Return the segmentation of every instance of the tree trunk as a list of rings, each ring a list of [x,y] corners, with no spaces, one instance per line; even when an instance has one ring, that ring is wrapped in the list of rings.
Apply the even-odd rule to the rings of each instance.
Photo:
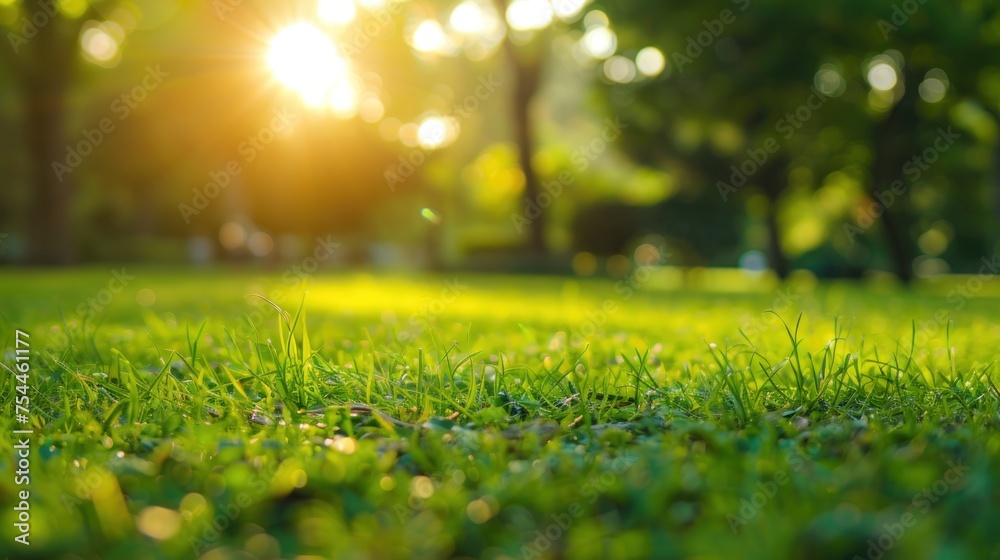
[[[781,233],[777,218],[777,201],[769,199],[766,219],[766,223],[768,231],[768,258],[770,266],[777,276],[782,280],[786,279],[789,274],[789,265],[788,260],[781,246]]]
[[[545,237],[546,209],[539,204],[541,189],[540,181],[533,167],[532,160],[534,152],[534,132],[530,112],[530,105],[536,91],[538,68],[527,67],[515,62],[516,84],[512,110],[515,129],[515,137],[518,148],[518,154],[525,180],[525,188],[524,195],[526,199],[524,209],[526,217],[532,218],[528,226],[529,238],[526,245],[530,252],[536,254],[546,254]]]
[[[893,181],[899,180],[903,162],[899,149],[894,145],[899,135],[900,124],[907,101],[903,99],[895,106],[888,117],[876,127],[874,143],[874,154],[871,173],[872,178],[871,193],[874,200],[878,200],[875,196],[879,191],[888,189]],[[912,258],[906,240],[905,227],[892,209],[885,207],[881,216],[888,248],[893,264],[896,276],[906,284],[913,280]],[[899,196],[895,200],[897,204],[901,202]]]
[[[547,251],[545,240],[546,209],[539,204],[539,196],[541,192],[541,183],[533,167],[532,160],[534,153],[534,128],[530,113],[531,103],[539,87],[541,71],[541,55],[537,51],[530,56],[523,56],[518,47],[511,39],[509,33],[504,41],[504,51],[512,74],[515,80],[511,108],[520,165],[525,178],[524,205],[524,218],[528,220],[528,239],[526,245],[527,250],[534,255],[545,255]],[[507,6],[507,0],[493,0],[500,14],[505,14]]]
[[[885,229],[886,240],[893,260],[896,276],[905,283],[910,283],[913,279],[913,271],[911,260],[910,252],[907,246],[904,228],[897,220],[893,213],[889,209],[885,209],[882,216],[883,225]]]
[[[782,281],[789,276],[790,268],[788,259],[782,247],[780,226],[778,220],[778,200],[787,186],[787,177],[788,159],[781,155],[777,155],[764,165],[760,172],[761,183],[760,188],[768,202],[768,206],[765,221],[768,233],[768,259],[770,267]]]
[[[40,28],[37,35],[30,41],[24,54],[31,62],[23,67],[24,120],[29,186],[31,193],[27,217],[27,261],[32,264],[51,265],[64,265],[72,262],[75,255],[72,220],[73,216],[74,171],[56,174],[53,163],[66,163],[67,145],[65,126],[67,113],[66,94],[75,61],[75,34],[68,38],[57,18]]]
[[[993,208],[995,218],[993,222],[992,232],[994,244],[992,248],[995,251],[1000,250],[1000,139],[995,139],[993,149],[992,176],[993,190]],[[1000,118],[994,113],[994,121],[996,126],[1000,127]]]

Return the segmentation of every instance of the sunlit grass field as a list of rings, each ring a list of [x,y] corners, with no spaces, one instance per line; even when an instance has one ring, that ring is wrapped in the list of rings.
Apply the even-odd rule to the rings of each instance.
[[[4,271],[0,279],[0,333],[6,367],[14,369],[16,329],[30,334],[30,546],[18,544],[16,462],[15,375],[6,371],[0,383],[4,413],[0,422],[0,557],[24,558],[735,558],[1000,559],[1000,377],[994,364],[1000,351],[1000,287],[989,277],[949,277],[905,289],[887,282],[829,285],[800,274],[784,285],[738,273],[640,269],[620,280],[473,275],[303,274],[293,270],[175,270],[129,266],[66,271]]]

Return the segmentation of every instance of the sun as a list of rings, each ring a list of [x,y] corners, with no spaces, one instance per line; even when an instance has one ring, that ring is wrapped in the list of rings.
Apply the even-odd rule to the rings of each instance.
[[[287,87],[299,93],[307,104],[317,107],[329,104],[332,99],[340,110],[344,109],[344,90],[351,87],[352,79],[348,62],[340,53],[331,39],[316,26],[306,23],[296,23],[280,31],[270,43],[267,59],[268,65],[278,81]]]

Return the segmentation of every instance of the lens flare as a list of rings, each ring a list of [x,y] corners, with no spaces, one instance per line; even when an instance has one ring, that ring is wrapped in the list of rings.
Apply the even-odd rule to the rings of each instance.
[[[320,107],[329,102],[331,96],[335,95],[341,100],[348,98],[342,94],[350,83],[350,72],[347,61],[343,58],[330,38],[314,26],[306,23],[296,23],[280,31],[271,42],[267,60],[272,71],[279,82],[300,94],[307,104],[316,107]],[[340,105],[338,109],[347,109]]]

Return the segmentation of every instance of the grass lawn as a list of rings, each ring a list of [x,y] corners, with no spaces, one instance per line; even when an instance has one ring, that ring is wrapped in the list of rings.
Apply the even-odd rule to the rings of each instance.
[[[305,290],[294,271],[185,271],[130,267],[48,272],[6,270],[0,278],[0,334],[6,367],[15,369],[15,330],[30,334],[29,424],[18,423],[14,413],[19,381],[11,372],[2,377],[0,433],[0,558],[419,558],[1000,559],[1000,377],[994,365],[1000,349],[1000,286],[975,278],[950,278],[904,290],[894,286],[819,284],[803,276],[782,287],[721,273],[703,274],[681,287],[674,272],[641,270],[623,281],[459,275],[436,277],[316,275]],[[17,484],[19,429],[30,428],[28,486]],[[28,489],[30,546],[18,544],[21,491]]]

